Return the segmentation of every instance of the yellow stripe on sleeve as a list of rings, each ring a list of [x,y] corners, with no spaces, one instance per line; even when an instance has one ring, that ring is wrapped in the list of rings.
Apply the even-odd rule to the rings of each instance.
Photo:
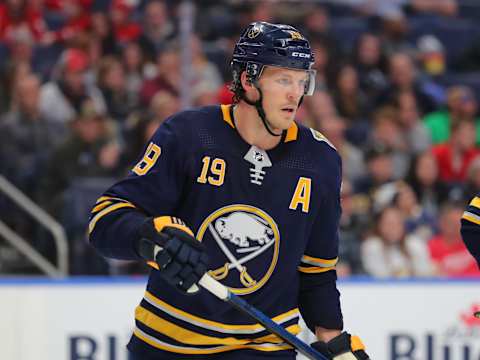
[[[109,213],[110,213],[121,208],[135,208],[135,206],[129,203],[120,203],[109,206],[101,211],[96,215],[92,219],[89,224],[89,234],[91,234],[96,224],[101,218]]]
[[[480,225],[480,217],[477,216],[473,214],[468,212],[464,212],[462,218],[475,224]]]
[[[480,209],[480,197],[477,197],[473,198],[469,205],[473,206]]]
[[[303,255],[301,261],[308,264],[323,267],[328,267],[336,265],[338,261],[338,257],[333,259],[325,259],[312,257],[307,255]]]
[[[113,203],[110,201],[106,201],[104,202],[98,203],[98,205],[97,205],[93,208],[91,212],[94,213],[95,213],[103,209]]]
[[[333,270],[335,269],[334,265],[333,267],[305,267],[299,266],[298,269],[298,271],[305,273],[321,273]]]

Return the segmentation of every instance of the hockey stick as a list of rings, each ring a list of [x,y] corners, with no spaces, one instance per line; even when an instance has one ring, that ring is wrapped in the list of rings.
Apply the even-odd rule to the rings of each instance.
[[[308,358],[314,360],[329,360],[316,350],[280,326],[259,310],[228,290],[228,288],[207,274],[205,274],[199,281],[200,286],[222,300],[227,302],[240,311],[256,320],[272,333],[276,335],[292,346]]]

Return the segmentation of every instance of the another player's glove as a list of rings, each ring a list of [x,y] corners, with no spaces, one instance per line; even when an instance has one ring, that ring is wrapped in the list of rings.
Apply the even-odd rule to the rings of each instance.
[[[207,271],[208,259],[204,245],[193,236],[193,232],[180,219],[167,216],[147,219],[140,229],[140,237],[136,245],[138,253],[147,261],[149,265],[160,271],[160,275],[169,283],[175,286],[182,291],[190,293],[198,291],[198,287],[194,286]]]
[[[341,334],[327,342],[319,341],[311,344],[311,346],[328,358],[332,360],[370,360],[369,356],[365,353],[365,348],[359,337],[353,336],[346,332],[342,332]]]

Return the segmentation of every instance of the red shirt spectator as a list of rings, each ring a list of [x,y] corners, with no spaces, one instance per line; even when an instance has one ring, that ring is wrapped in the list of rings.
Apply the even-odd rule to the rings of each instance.
[[[111,18],[115,35],[115,39],[121,43],[129,42],[135,40],[140,36],[142,29],[137,23],[130,20],[130,15],[134,8],[125,0],[113,0],[111,7]]]
[[[41,13],[38,9],[30,5],[25,1],[8,1],[0,3],[0,41],[8,42],[18,31],[28,31],[35,40],[40,40],[46,31],[47,29]]]
[[[463,207],[459,205],[448,204],[441,210],[440,221],[440,234],[432,238],[428,243],[431,257],[436,265],[440,275],[465,277],[470,276],[480,276],[480,272],[474,259],[465,246],[461,238],[460,231],[460,222],[463,212]]]
[[[87,30],[91,25],[91,18],[90,11],[93,0],[49,0],[46,5],[48,5],[50,9],[61,12],[66,18],[66,22],[59,30],[54,32],[54,41],[66,41],[72,38],[79,33]]]
[[[476,132],[474,123],[469,120],[461,120],[452,125],[452,134],[449,142],[434,146],[432,150],[437,162],[439,170],[439,177],[441,181],[448,182],[461,182],[465,180],[468,168],[473,159],[480,155],[480,149],[475,147],[475,137]]]

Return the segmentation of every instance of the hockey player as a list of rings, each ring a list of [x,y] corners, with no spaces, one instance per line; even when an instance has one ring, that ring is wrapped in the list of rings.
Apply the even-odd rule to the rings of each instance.
[[[308,41],[294,27],[255,21],[245,29],[235,47],[232,59],[234,106],[210,106],[178,113],[165,121],[156,132],[129,176],[106,191],[93,208],[89,228],[91,244],[106,257],[144,260],[160,269],[151,271],[145,294],[135,312],[136,325],[128,347],[134,359],[263,359],[294,360],[295,352],[291,347],[237,310],[203,290],[193,296],[187,292],[206,271],[293,334],[299,333],[298,321],[300,313],[319,340],[312,345],[331,359],[369,359],[359,338],[342,331],[343,323],[336,281],[335,265],[338,260],[338,224],[341,211],[339,198],[341,178],[341,160],[336,150],[320,133],[297,124],[294,119],[304,95],[310,95],[314,89],[313,55]]]
[[[462,217],[461,224],[461,234],[464,242],[466,246],[470,252],[475,258],[480,269],[480,193],[475,197],[473,198],[467,207]]]

